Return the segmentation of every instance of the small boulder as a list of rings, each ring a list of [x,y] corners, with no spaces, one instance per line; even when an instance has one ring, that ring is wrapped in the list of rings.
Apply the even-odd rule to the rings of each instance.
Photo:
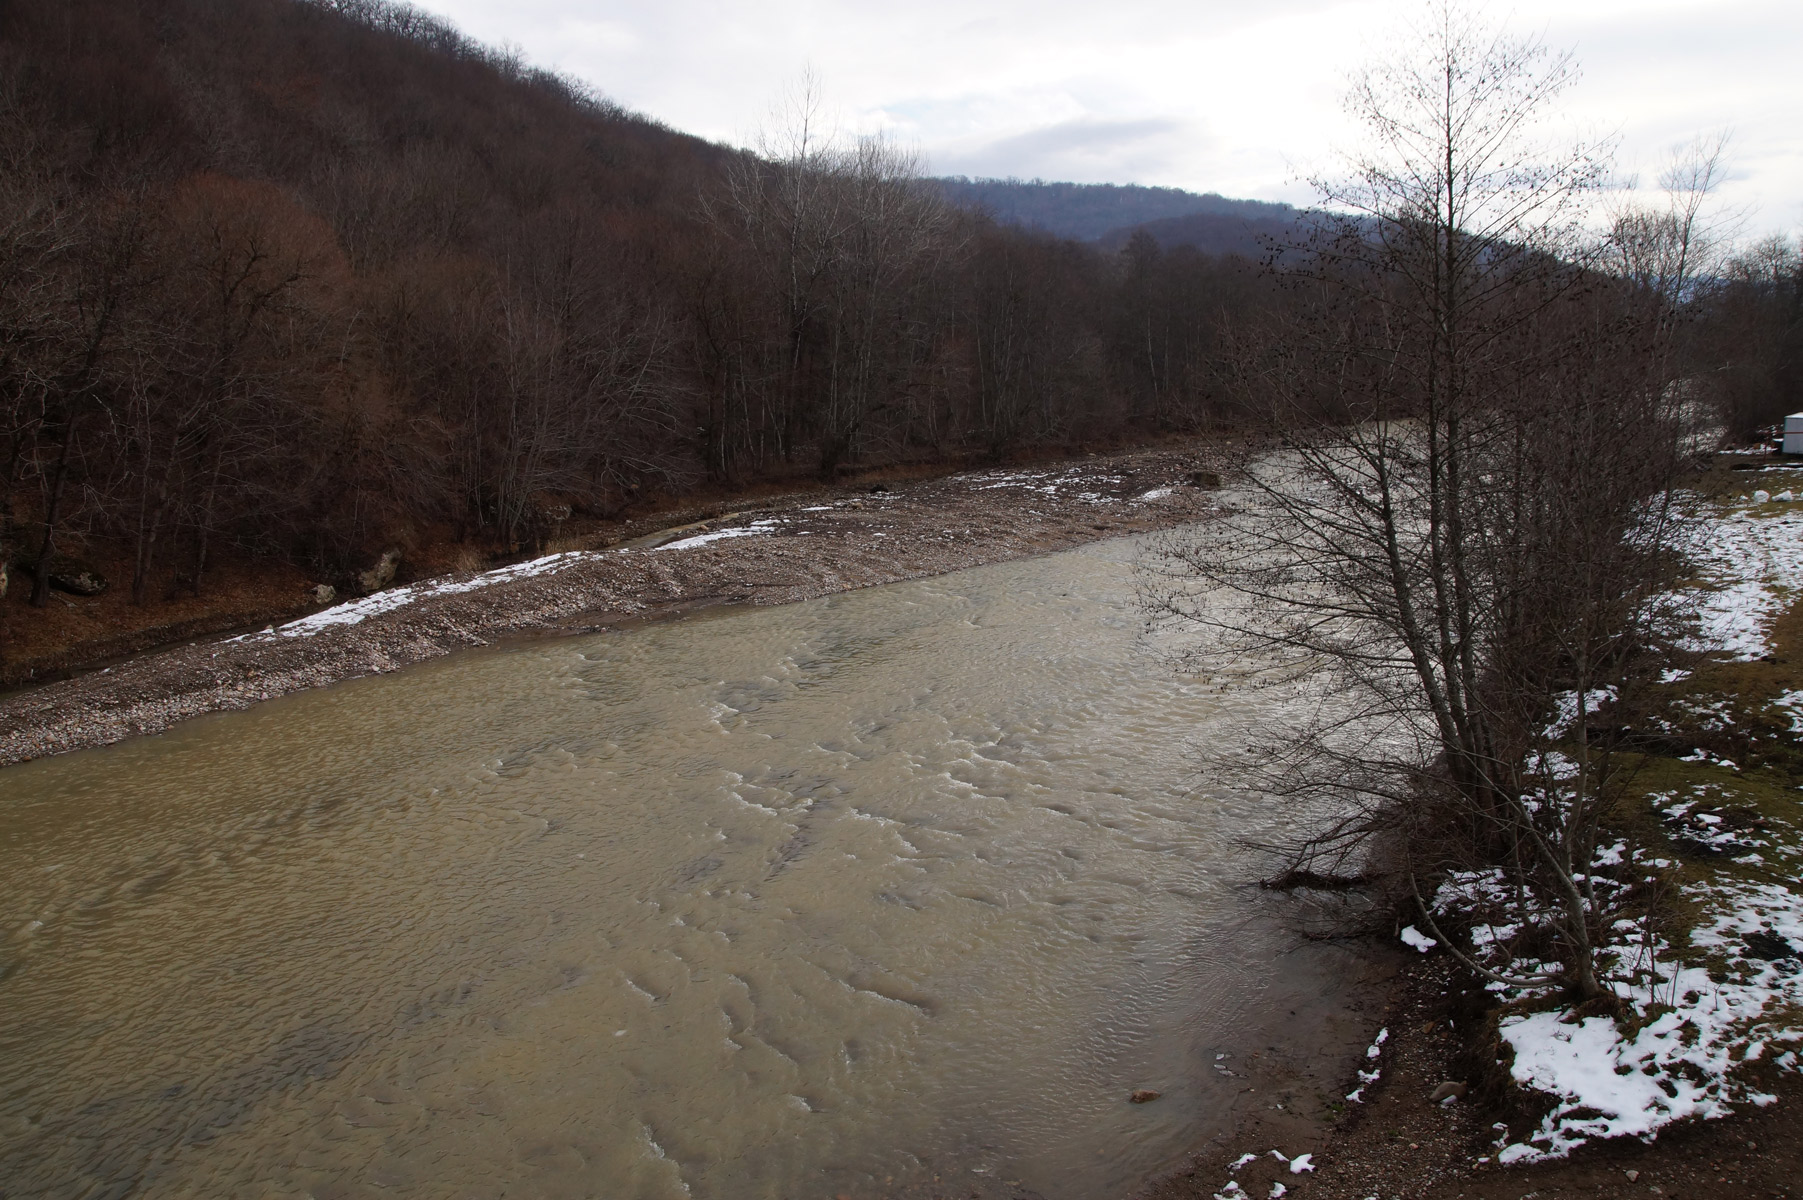
[[[389,585],[394,580],[401,557],[401,551],[392,548],[383,552],[379,560],[370,568],[357,576],[358,585],[364,593],[375,592]]]
[[[1430,1102],[1439,1103],[1454,1099],[1461,1098],[1467,1094],[1468,1087],[1466,1083],[1454,1081],[1445,1081],[1438,1085],[1430,1095]]]
[[[109,583],[102,574],[90,564],[71,555],[58,553],[52,555],[48,563],[48,582],[50,587],[69,594],[86,597],[99,595],[107,589]]]
[[[1752,501],[1757,504],[1765,504],[1771,501],[1771,497],[1770,493],[1762,489],[1754,491],[1752,495]]]
[[[329,583],[321,583],[314,586],[311,590],[312,601],[317,604],[326,605],[333,603],[337,598],[337,589]]]
[[[1130,1102],[1136,1104],[1142,1104],[1157,1100],[1161,1097],[1161,1093],[1157,1091],[1148,1089],[1140,1089],[1132,1092],[1129,1098]]]

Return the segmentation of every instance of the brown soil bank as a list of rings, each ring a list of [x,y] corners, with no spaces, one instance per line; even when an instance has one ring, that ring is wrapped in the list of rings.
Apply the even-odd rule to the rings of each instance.
[[[482,574],[464,573],[408,584],[238,639],[197,641],[0,700],[0,765],[155,733],[191,716],[243,708],[278,695],[401,666],[516,633],[593,628],[636,613],[713,603],[778,604],[1063,549],[1102,537],[1174,525],[1203,515],[1212,502],[1208,490],[1191,485],[1194,472],[1218,470],[1236,449],[1226,445],[1188,450],[1153,450],[1068,463],[987,471],[757,506],[598,550],[574,551]]]

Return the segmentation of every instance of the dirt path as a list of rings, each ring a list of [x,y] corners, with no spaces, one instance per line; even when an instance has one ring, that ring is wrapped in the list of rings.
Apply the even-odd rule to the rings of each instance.
[[[1188,482],[1196,470],[1219,470],[1234,448],[1226,446],[1182,451],[1154,450],[1064,464],[977,472],[848,494],[746,509],[602,550],[569,552],[478,574],[444,576],[381,592],[253,634],[222,641],[204,639],[0,700],[0,765],[155,733],[204,713],[241,709],[283,694],[403,666],[514,634],[603,628],[608,622],[657,610],[717,603],[773,605],[1064,549],[1103,537],[1175,525],[1206,514],[1213,494]]]

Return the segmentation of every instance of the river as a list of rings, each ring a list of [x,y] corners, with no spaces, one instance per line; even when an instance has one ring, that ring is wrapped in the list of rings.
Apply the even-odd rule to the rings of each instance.
[[[1269,832],[1282,816],[1253,798],[1211,794],[1191,750],[1260,720],[1262,699],[1180,679],[1146,646],[1133,600],[1132,539],[1059,554],[771,609],[723,611],[603,634],[488,648],[182,725],[167,734],[0,770],[0,1189],[7,1195],[693,1197],[1123,1195],[1219,1125],[1245,1084],[1227,1070],[1347,967],[1341,951],[1297,945],[1267,896],[1247,887],[1241,838]]]

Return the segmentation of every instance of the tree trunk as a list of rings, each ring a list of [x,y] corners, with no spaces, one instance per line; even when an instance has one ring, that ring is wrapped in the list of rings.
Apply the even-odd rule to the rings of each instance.
[[[33,589],[29,601],[32,607],[43,608],[48,604],[51,559],[54,549],[54,536],[66,484],[70,454],[75,435],[77,420],[72,416],[65,427],[57,464],[53,474],[51,492],[46,506],[44,533],[35,568]]]

